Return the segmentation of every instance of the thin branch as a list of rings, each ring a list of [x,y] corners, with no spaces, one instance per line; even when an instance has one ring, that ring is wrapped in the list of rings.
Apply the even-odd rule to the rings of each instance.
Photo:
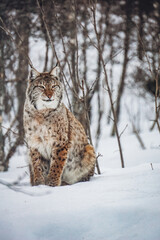
[[[153,165],[154,164],[150,163],[152,171],[153,169],[154,171]]]
[[[122,134],[124,133],[128,126],[128,124],[127,124],[120,134],[119,136],[121,139]]]
[[[1,127],[7,130],[7,132],[5,134],[6,137],[9,133],[10,132],[11,132],[19,138],[19,134],[15,132],[10,128],[7,128],[4,126]],[[24,138],[23,141],[28,148],[28,145],[26,141],[25,140]],[[14,125],[14,120],[13,123]],[[16,120],[15,119],[15,121],[16,121]]]
[[[131,117],[131,114],[127,105],[125,105],[127,112],[129,116],[130,120],[132,124],[133,131],[139,142],[142,149],[146,149],[146,148],[141,137],[140,136],[140,135],[137,130],[133,120],[133,117]]]
[[[7,187],[12,190],[16,192],[23,193],[23,194],[35,197],[40,196],[44,196],[51,193],[51,191],[47,191],[43,193],[40,193],[30,192],[19,187],[18,188],[18,183],[16,180],[16,184],[14,184],[15,182],[10,183],[6,181],[0,179],[0,184],[5,185],[3,186]]]
[[[98,158],[103,156],[99,153],[98,154],[96,157],[96,163],[97,173],[100,174],[101,174],[100,167],[99,168]]]

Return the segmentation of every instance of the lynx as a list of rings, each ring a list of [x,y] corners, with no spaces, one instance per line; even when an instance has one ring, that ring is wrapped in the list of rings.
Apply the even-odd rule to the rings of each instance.
[[[26,99],[24,107],[24,125],[25,137],[29,150],[29,161],[30,179],[31,185],[39,185],[58,186],[66,184],[73,184],[77,182],[89,180],[92,175],[93,177],[96,158],[93,146],[89,144],[84,129],[81,124],[67,108],[62,102],[63,92],[63,85],[59,78],[59,68],[55,67],[49,72],[40,73],[33,68],[31,69],[30,78],[28,82],[28,87],[26,93]]]

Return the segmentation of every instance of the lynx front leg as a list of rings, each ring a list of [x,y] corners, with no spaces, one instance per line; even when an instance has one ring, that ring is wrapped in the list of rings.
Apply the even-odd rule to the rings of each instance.
[[[66,163],[67,158],[68,148],[67,146],[60,148],[56,150],[53,150],[52,155],[50,166],[49,174],[48,174],[47,178],[46,185],[53,186],[60,186],[61,184],[61,178],[63,171],[64,167]]]
[[[31,149],[30,152],[30,159],[31,157],[30,166],[30,179],[32,186],[37,185],[45,184],[44,172],[42,164],[42,158],[39,152],[35,149]]]

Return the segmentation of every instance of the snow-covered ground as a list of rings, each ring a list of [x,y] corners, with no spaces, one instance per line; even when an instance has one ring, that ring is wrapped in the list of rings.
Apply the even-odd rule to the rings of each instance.
[[[0,173],[0,181],[11,183],[21,177],[23,178],[21,182],[12,189],[0,183],[0,240],[87,240],[160,240],[160,151],[159,132],[146,132],[141,135],[146,147],[145,151],[141,149],[135,135],[126,135],[122,136],[122,140],[125,165],[124,169],[121,168],[116,138],[102,138],[100,142],[98,150],[104,157],[99,158],[99,162],[102,174],[96,175],[88,182],[78,183],[71,186],[55,187],[40,186],[32,187],[29,184],[29,177],[27,173],[24,151],[20,149],[16,156],[12,158],[8,172]]]

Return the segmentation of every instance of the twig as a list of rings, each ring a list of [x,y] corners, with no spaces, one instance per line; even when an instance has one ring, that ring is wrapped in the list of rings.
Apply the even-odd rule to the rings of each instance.
[[[101,174],[100,167],[99,168],[98,158],[103,156],[99,153],[98,154],[96,157],[96,163],[97,173],[100,174]]]
[[[6,181],[0,179],[0,184],[1,184],[16,192],[19,192],[24,194],[27,195],[34,197],[40,196],[44,196],[51,193],[51,191],[47,191],[43,193],[35,193],[35,192],[33,193],[23,189],[17,186],[18,185],[17,182],[15,186],[14,182],[12,183],[10,183]]]
[[[152,171],[153,169],[154,171],[153,165],[154,164],[150,163]]]
[[[29,163],[28,165],[17,167],[18,168],[25,168],[29,166]]]
[[[133,133],[134,132],[139,142],[141,147],[143,148],[141,149],[146,149],[146,148],[142,140],[142,139],[139,134],[132,120]]]
[[[127,123],[124,129],[123,129],[119,136],[120,137],[121,137],[123,133],[124,133],[128,126],[128,125]]]
[[[10,132],[11,132],[15,135],[19,137],[19,134],[13,131],[12,129],[4,127],[4,126],[1,127],[7,130],[7,131],[5,135],[6,137],[9,133]],[[24,138],[23,141],[26,145],[28,148],[28,145],[26,141],[25,140]]]
[[[143,142],[141,137],[140,136],[140,135],[137,130],[133,120],[133,117],[131,117],[131,114],[128,107],[127,106],[126,104],[125,106],[127,111],[129,115],[130,120],[132,124],[133,131],[139,142],[142,149],[146,149],[146,148]]]

